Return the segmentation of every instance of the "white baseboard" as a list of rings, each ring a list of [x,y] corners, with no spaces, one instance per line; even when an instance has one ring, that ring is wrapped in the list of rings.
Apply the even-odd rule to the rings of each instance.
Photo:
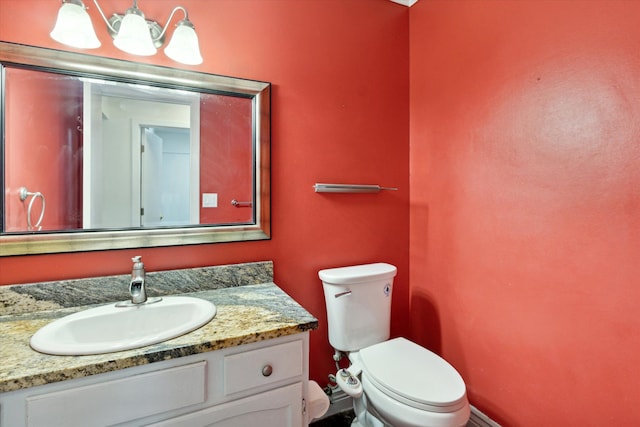
[[[339,413],[347,411],[354,409],[353,408],[352,398],[343,391],[336,387],[334,390],[333,388],[330,397],[330,404],[329,408],[323,417],[319,418],[321,419],[326,418]]]
[[[492,420],[487,416],[471,404],[471,415],[466,427],[501,427],[499,424]]]
[[[330,401],[330,406],[326,413],[314,422],[343,412],[349,411],[353,409],[352,402],[352,398],[337,387],[331,390],[331,394],[329,395]],[[467,427],[501,427],[501,425],[492,420],[487,416],[471,404],[471,413],[470,418],[467,424]]]

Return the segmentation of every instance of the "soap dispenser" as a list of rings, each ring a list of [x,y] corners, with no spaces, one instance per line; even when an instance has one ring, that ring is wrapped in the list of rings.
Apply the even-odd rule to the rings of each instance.
[[[132,258],[133,264],[129,289],[131,295],[132,303],[136,304],[140,304],[146,302],[147,298],[145,286],[145,274],[144,265],[141,260],[141,256],[136,256]]]

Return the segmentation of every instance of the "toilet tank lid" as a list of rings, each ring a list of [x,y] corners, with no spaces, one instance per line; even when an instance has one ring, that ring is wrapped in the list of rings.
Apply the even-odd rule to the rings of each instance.
[[[351,284],[380,280],[391,279],[397,274],[397,268],[391,264],[383,263],[373,263],[371,264],[359,265],[335,268],[320,270],[318,274],[321,280],[326,283],[338,285]]]

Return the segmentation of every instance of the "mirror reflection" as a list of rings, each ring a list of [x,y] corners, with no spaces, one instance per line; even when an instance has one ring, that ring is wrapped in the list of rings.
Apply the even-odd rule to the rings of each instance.
[[[43,211],[42,200],[35,201],[28,213],[29,200],[21,201],[14,190],[25,187],[32,192],[39,192],[46,201],[43,217],[37,231],[178,226],[204,224],[246,224],[254,221],[252,207],[239,208],[231,204],[232,200],[253,201],[253,180],[252,103],[250,98],[217,94],[198,93],[117,82],[102,81],[36,70],[8,66],[5,70],[5,180],[5,232],[35,231],[27,223],[36,221]]]
[[[3,179],[1,255],[245,240],[268,238],[268,123],[269,85],[264,83],[16,45],[0,42],[0,58],[2,62],[3,140]],[[122,242],[109,244],[104,239]],[[209,237],[203,233],[219,233]]]

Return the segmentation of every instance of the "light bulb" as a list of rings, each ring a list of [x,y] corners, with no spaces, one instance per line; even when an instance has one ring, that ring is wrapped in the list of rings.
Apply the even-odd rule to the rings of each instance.
[[[202,63],[203,59],[200,52],[198,37],[193,26],[189,20],[183,20],[178,23],[173,35],[169,43],[165,49],[165,54],[170,58],[178,62],[189,65],[197,65]]]
[[[96,35],[89,16],[82,2],[79,1],[71,3],[69,2],[63,3],[59,10],[55,26],[50,35],[55,40],[63,44],[77,48],[86,49],[99,48],[101,44]]]
[[[148,56],[153,55],[158,51],[153,43],[148,25],[142,13],[136,8],[130,8],[125,14],[121,22],[118,33],[114,40],[114,44],[118,49],[131,54],[143,56]]]

